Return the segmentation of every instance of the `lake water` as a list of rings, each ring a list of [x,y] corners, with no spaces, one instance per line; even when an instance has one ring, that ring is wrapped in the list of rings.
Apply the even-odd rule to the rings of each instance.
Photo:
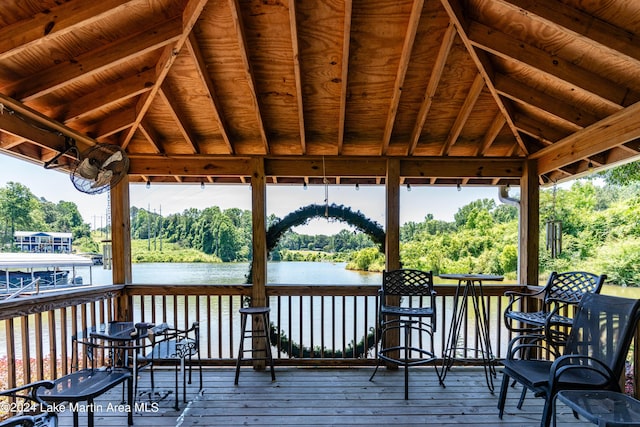
[[[250,263],[141,263],[132,265],[132,281],[136,284],[239,284],[246,283]],[[343,284],[355,285],[366,284],[381,284],[383,274],[346,270],[346,263],[316,262],[268,262],[267,277],[268,283],[279,284],[326,284],[330,285]],[[92,284],[112,284],[111,271],[105,270],[100,266],[95,266],[91,268]],[[77,272],[87,284],[89,276],[89,268],[78,268]]]
[[[245,283],[250,263],[137,263],[132,266],[133,283],[138,284],[238,284]],[[346,270],[346,263],[316,262],[283,262],[268,262],[267,273],[267,282],[273,284],[324,284],[328,285],[345,284],[353,285],[368,284],[381,284],[383,274]],[[640,298],[640,288],[605,285],[601,293],[629,298]],[[92,269],[93,284],[112,284],[111,271],[95,265]],[[77,271],[87,282],[89,277],[89,268],[78,268]],[[443,282],[436,278],[436,283]]]

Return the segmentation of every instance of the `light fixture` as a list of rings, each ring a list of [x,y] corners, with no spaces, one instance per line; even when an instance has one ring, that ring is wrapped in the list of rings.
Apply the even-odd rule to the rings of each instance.
[[[356,183],[355,186],[356,191],[359,191],[359,183]]]
[[[457,184],[457,191],[461,191],[461,185],[459,181]]]
[[[408,192],[412,191],[411,190],[411,188],[410,183],[407,183],[406,186]]]
[[[150,180],[147,180],[146,184],[146,188],[149,189],[151,187],[151,183]]]
[[[306,190],[307,190],[308,187],[306,182],[304,182],[303,185],[303,189]]]
[[[204,182],[202,181],[201,180],[200,185],[201,190],[204,190],[205,186]]]
[[[594,166],[592,162],[590,160],[588,163],[588,168],[587,168],[589,172],[592,172],[594,170]]]

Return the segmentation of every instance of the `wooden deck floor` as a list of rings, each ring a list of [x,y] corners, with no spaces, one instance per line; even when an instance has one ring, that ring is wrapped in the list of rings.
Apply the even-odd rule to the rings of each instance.
[[[415,367],[410,370],[410,400],[404,401],[404,374],[402,370],[394,371],[380,370],[372,383],[368,379],[374,368],[335,369],[331,368],[299,368],[281,367],[276,369],[277,380],[272,383],[268,372],[257,372],[248,367],[241,372],[239,386],[234,386],[234,370],[227,368],[207,368],[204,373],[204,392],[197,394],[197,383],[192,384],[188,394],[189,404],[181,403],[179,412],[174,409],[174,397],[172,393],[156,407],[139,408],[134,417],[135,426],[170,426],[183,427],[206,426],[407,426],[415,425],[446,426],[539,426],[543,399],[529,397],[521,411],[515,407],[520,392],[518,388],[509,390],[506,412],[502,421],[497,417],[497,397],[501,376],[498,372],[496,395],[492,395],[488,390],[481,369],[456,367],[446,377],[446,389],[439,386],[432,367]],[[122,389],[118,388],[96,401],[96,406],[102,409],[95,414],[95,425],[101,427],[126,425],[126,415],[117,408],[107,406],[121,401]],[[586,426],[591,424],[576,420],[566,407],[559,407],[558,426]],[[158,377],[161,388],[173,388],[173,372],[163,371]],[[68,410],[60,416],[60,427],[72,426],[72,418]],[[145,372],[140,380],[142,389],[148,385],[149,374]],[[80,424],[86,426],[86,414],[80,414]]]

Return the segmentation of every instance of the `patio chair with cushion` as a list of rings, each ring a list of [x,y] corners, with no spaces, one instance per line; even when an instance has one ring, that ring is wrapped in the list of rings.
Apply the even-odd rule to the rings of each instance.
[[[503,377],[498,406],[500,419],[503,415],[510,377],[527,389],[546,399],[541,420],[541,426],[549,426],[552,413],[552,404],[558,392],[564,390],[605,390],[620,391],[619,381],[624,370],[626,357],[640,317],[640,300],[629,299],[591,293],[586,293],[578,306],[563,354],[552,361],[544,359],[534,359],[541,349],[552,351],[548,346],[545,335],[537,335],[534,340],[531,334],[518,336],[509,343],[507,357],[504,361]]]
[[[14,426],[29,427],[33,426],[40,427],[56,427],[58,423],[57,413],[48,411],[50,408],[48,404],[38,396],[38,388],[52,389],[54,385],[53,381],[43,380],[6,390],[0,392],[0,397],[12,399],[6,401],[8,412],[16,415],[0,422],[0,427],[10,427]]]
[[[373,380],[381,361],[403,366],[405,370],[405,399],[408,399],[408,372],[410,366],[421,365],[436,361],[436,357],[433,352],[434,346],[434,334],[436,330],[436,308],[435,301],[436,293],[433,286],[433,277],[432,272],[406,269],[383,272],[383,282],[379,293],[378,326],[378,338],[382,343],[378,352],[377,365],[369,380]],[[403,334],[398,345],[393,344],[389,345],[393,333],[399,334],[401,330]],[[420,346],[426,333],[429,346],[428,350]],[[438,369],[434,363],[435,370],[441,385],[443,385]]]

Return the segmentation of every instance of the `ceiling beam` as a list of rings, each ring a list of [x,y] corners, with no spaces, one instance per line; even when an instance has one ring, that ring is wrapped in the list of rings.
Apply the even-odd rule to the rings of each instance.
[[[161,158],[152,156],[131,154],[129,174],[139,176],[206,176],[233,177],[250,176],[252,172],[251,157],[236,157],[232,158],[208,156],[176,156],[168,155]],[[518,178],[522,175],[522,159],[510,158],[441,158],[434,157],[417,159],[404,158],[400,160],[402,177],[429,178]],[[323,168],[323,158],[305,158],[293,162],[288,158],[265,158],[265,174],[270,177],[286,178],[297,177],[309,182],[309,178],[335,177],[365,177],[380,178],[386,176],[387,160],[383,157],[338,157],[325,159]]]
[[[350,38],[352,19],[352,0],[344,0],[344,14],[343,35],[341,81],[340,103],[339,110],[337,151],[340,156],[343,150],[345,127],[348,80],[350,45]]]
[[[394,84],[393,92],[390,103],[382,141],[380,155],[386,154],[389,146],[391,137],[402,92],[402,88],[409,65],[411,55],[423,8],[424,0],[414,0],[404,39],[404,41]]]
[[[474,21],[469,26],[469,38],[474,46],[500,57],[543,72],[552,77],[578,87],[596,97],[611,107],[621,108],[627,95],[627,88],[620,86],[606,78],[580,67],[562,58],[519,40],[498,30]]]
[[[445,65],[457,33],[454,25],[450,23],[445,32],[434,64],[420,108],[410,139],[407,154],[412,155],[419,141],[420,136],[424,127],[434,97],[443,73]]]
[[[638,118],[640,114],[640,102],[637,103],[594,124],[570,135],[550,146],[533,153],[530,157],[538,160],[538,170],[541,175],[564,166],[589,157],[640,137],[640,126],[638,126]]]
[[[458,114],[441,149],[440,154],[442,156],[448,155],[449,150],[456,142],[474,107],[481,93],[485,86],[484,80],[482,74],[478,73],[472,83],[466,98],[463,104],[458,111]]]

